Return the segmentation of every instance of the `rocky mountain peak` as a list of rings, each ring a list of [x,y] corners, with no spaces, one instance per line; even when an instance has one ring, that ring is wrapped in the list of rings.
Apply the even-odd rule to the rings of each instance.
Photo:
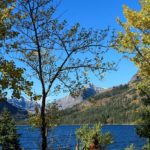
[[[86,86],[85,87],[82,91],[80,95],[77,97],[73,97],[70,95],[67,96],[58,100],[57,99],[57,104],[63,109],[69,108],[73,107],[73,106],[78,104],[97,94],[98,93],[99,93],[105,90],[104,88],[98,87],[97,88],[94,84],[90,84]]]

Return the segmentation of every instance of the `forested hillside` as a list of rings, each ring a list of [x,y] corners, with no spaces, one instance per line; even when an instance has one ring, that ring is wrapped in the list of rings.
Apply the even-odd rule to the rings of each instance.
[[[89,99],[85,102],[83,102],[69,109],[64,110],[63,113],[61,120],[61,123],[66,124],[75,124],[94,123],[99,122],[103,123],[114,124],[136,123],[138,116],[138,109],[140,105],[138,94],[136,90],[134,89],[132,85],[134,83],[129,83],[129,84],[117,86],[107,90],[107,91],[101,93]]]

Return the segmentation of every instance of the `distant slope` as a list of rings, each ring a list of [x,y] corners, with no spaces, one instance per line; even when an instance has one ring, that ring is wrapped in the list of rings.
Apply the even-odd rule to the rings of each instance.
[[[95,95],[102,92],[103,90],[104,92],[104,89],[99,87],[97,87],[91,84],[89,84],[89,86],[82,90],[80,95],[77,97],[73,97],[70,95],[67,96],[61,99],[60,99],[57,101],[55,102],[63,109],[65,109],[70,108],[82,102]]]
[[[21,118],[21,120],[27,118],[28,114],[28,112],[27,111],[16,107],[9,103],[5,100],[0,100],[0,114],[1,114],[3,109],[6,108],[7,108],[10,113],[16,120],[20,120]]]
[[[92,123],[96,123],[96,122],[116,124],[133,123],[137,120],[138,116],[136,112],[140,105],[139,98],[137,92],[133,87],[132,82],[128,82],[130,84],[122,85],[108,89],[92,97],[87,101],[82,102],[71,108],[63,110],[63,116],[62,114],[61,122],[64,124],[75,124]]]

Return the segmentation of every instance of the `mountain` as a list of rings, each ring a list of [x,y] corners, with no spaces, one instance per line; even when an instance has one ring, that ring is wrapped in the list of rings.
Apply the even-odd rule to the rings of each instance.
[[[9,103],[18,108],[20,108],[28,111],[33,112],[35,111],[35,107],[40,107],[40,106],[37,102],[29,100],[23,97],[19,98],[21,99],[12,98],[14,99],[8,99],[8,103]]]
[[[84,89],[81,95],[83,100],[86,100],[91,97],[95,95],[104,91],[104,88],[97,87],[92,84],[88,84],[90,85]]]
[[[138,82],[135,77],[133,78],[132,78],[130,82],[126,84],[117,86],[104,90],[89,98],[85,101],[84,100],[70,108],[69,108],[62,110],[62,114],[61,121],[62,124],[91,124],[99,122],[107,124],[125,124],[136,123],[139,117],[137,113],[141,105],[140,98],[138,94],[138,91],[134,88],[133,83],[134,85],[133,81]]]
[[[29,113],[25,110],[20,108],[18,108],[9,103],[5,100],[1,100],[0,103],[0,115],[2,111],[4,108],[7,108],[11,115],[17,120],[19,120],[27,118],[28,114]]]
[[[139,76],[138,77],[138,73],[134,75],[129,82],[129,84],[131,84],[135,82],[139,82],[141,80]]]
[[[102,92],[103,90],[104,92],[104,89],[99,87],[94,86],[93,84],[90,84],[82,90],[80,95],[76,97],[71,97],[73,96],[69,95],[61,99],[60,99],[57,101],[56,102],[58,105],[59,107],[60,105],[61,109],[65,109],[70,108],[82,102],[95,95]]]
[[[83,100],[81,96],[75,97],[75,98],[70,95],[69,95],[65,97],[61,99],[60,99],[57,101],[56,102],[61,109],[65,109],[70,108],[77,104],[81,103]]]

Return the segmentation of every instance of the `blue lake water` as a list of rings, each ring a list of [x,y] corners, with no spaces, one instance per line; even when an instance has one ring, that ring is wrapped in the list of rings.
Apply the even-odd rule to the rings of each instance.
[[[133,143],[135,145],[136,149],[137,150],[141,150],[142,146],[145,144],[146,140],[147,139],[141,138],[136,134],[136,131],[135,126],[127,125],[105,125],[102,129],[102,130],[104,133],[108,131],[112,134],[114,139],[114,143],[108,146],[107,150],[124,150],[124,148]],[[48,139],[49,147],[51,147],[51,149],[58,150],[64,149],[65,150],[74,150],[77,141],[76,140],[75,133],[76,129],[80,127],[81,126],[74,125],[72,126],[60,126],[51,131],[49,131],[48,135]],[[18,126],[18,133],[21,134],[20,139],[20,143],[24,150],[39,150],[40,145],[41,141],[40,130],[37,128],[33,128],[29,126]]]

